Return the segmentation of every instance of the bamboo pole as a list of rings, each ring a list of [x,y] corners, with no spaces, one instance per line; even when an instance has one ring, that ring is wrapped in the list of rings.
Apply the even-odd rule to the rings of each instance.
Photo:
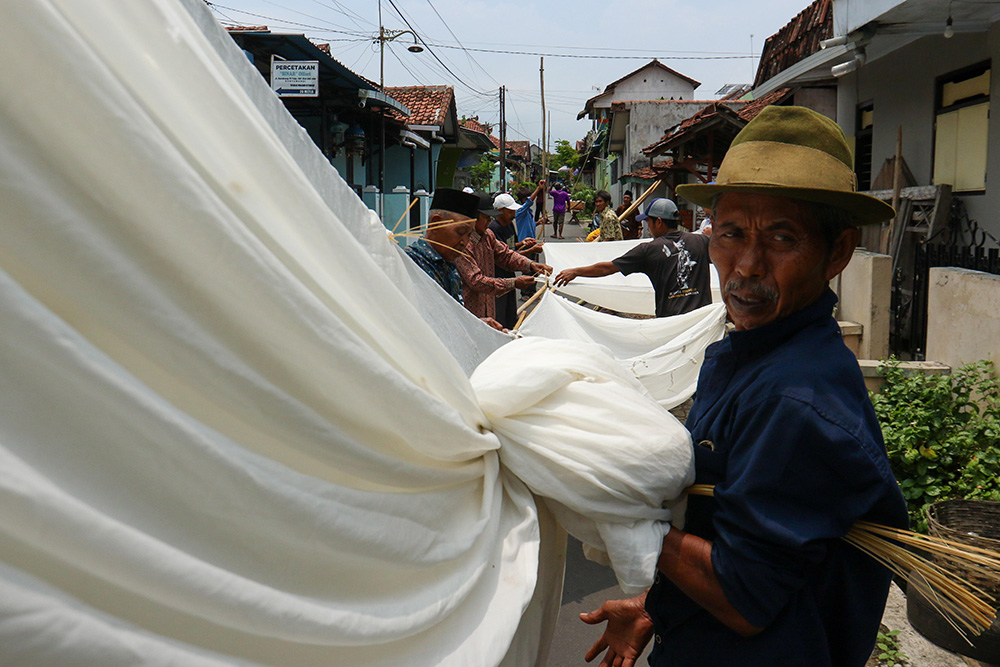
[[[894,159],[892,204],[895,214],[883,231],[880,240],[880,254],[890,254],[892,250],[891,240],[898,227],[900,234],[908,221],[900,220],[900,196],[902,184],[902,126],[898,126],[896,150]]]
[[[661,183],[661,180],[656,180],[650,187],[623,212],[619,219],[626,218],[653,192]]]
[[[528,307],[542,296],[545,291],[549,289],[549,285],[545,284],[541,289],[536,290],[535,294],[517,308],[517,313],[520,314],[524,312]]]
[[[419,197],[413,196],[412,201],[394,226],[392,232],[395,233],[399,226],[402,222],[407,216],[415,204],[419,201]]]
[[[530,314],[526,309],[529,305],[542,295],[548,288],[548,283],[539,290],[527,301],[519,307],[518,311],[519,315],[518,319],[513,330],[518,331],[525,320]]]
[[[545,202],[550,185],[548,182],[548,165],[546,123],[546,108],[545,97],[544,74],[544,57],[540,57],[540,87],[542,122],[542,164],[543,170],[542,179],[546,181],[546,186],[542,194],[543,202]],[[545,216],[541,222],[540,238],[545,238]]]

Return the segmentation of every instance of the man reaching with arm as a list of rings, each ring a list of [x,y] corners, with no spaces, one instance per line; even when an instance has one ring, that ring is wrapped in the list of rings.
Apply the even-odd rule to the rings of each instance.
[[[566,269],[555,277],[555,286],[560,287],[579,277],[601,277],[620,272],[626,275],[641,272],[649,278],[654,288],[656,305],[656,318],[682,314],[711,303],[710,274],[708,252],[708,237],[678,230],[679,216],[676,204],[666,198],[652,200],[644,213],[638,216],[640,221],[645,220],[654,239],[650,242],[639,244],[617,259],[588,266]]]
[[[491,217],[499,215],[488,195],[477,193],[477,217],[468,247],[468,255],[457,258],[456,265],[462,278],[464,302],[468,310],[480,317],[496,317],[495,298],[516,289],[523,289],[534,285],[534,275],[542,273],[549,275],[552,271],[552,267],[532,260],[512,250],[505,244],[498,240],[489,226]],[[493,277],[496,264],[510,271],[522,271],[525,275],[501,278]]]

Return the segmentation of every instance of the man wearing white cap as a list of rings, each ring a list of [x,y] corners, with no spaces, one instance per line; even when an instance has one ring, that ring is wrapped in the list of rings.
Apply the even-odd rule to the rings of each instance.
[[[636,246],[617,259],[588,266],[567,269],[556,275],[555,284],[558,288],[578,277],[601,277],[620,272],[626,275],[641,272],[649,278],[654,288],[656,305],[655,312],[656,318],[682,314],[711,303],[708,237],[678,229],[679,217],[676,205],[668,199],[658,198],[651,202],[644,213],[637,216],[638,221],[646,220],[653,240]]]

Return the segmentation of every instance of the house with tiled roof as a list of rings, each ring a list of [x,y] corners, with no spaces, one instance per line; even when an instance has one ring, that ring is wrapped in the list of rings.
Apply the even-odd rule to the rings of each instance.
[[[832,37],[834,26],[834,0],[815,0],[765,41],[752,90],[744,99],[753,99],[762,97],[778,89],[791,89],[792,95],[789,103],[813,109],[837,121],[837,98],[836,81],[829,67],[813,67],[813,61],[831,56],[822,47],[823,41]],[[789,83],[789,75],[795,78],[794,86]]]
[[[401,119],[405,129],[398,141],[387,147],[387,168],[386,185],[389,190],[404,188],[412,192],[432,192],[438,185],[451,186],[458,155],[460,151],[461,136],[454,91],[451,86],[418,86],[386,87],[385,93],[406,106],[410,113]]]
[[[668,128],[657,141],[643,148],[643,153],[650,162],[650,171],[635,172],[647,176],[652,172],[665,183],[667,194],[672,198],[677,185],[692,182],[708,183],[714,180],[716,171],[736,134],[768,104],[787,104],[793,92],[789,89],[781,89],[754,101],[744,101],[725,99],[708,103],[691,116]],[[682,199],[679,204],[683,210],[686,206]]]
[[[649,162],[640,151],[663,134],[664,129],[682,120],[704,105],[706,101],[694,102],[694,91],[701,83],[653,59],[648,63],[605,86],[603,92],[587,100],[577,119],[588,117],[593,121],[592,141],[588,149],[594,156],[596,187],[608,190],[615,201],[620,201],[625,186],[620,182],[622,175],[649,166]]]
[[[288,96],[276,91],[285,106],[344,179],[360,193],[366,186],[377,185],[382,172],[377,168],[381,155],[379,137],[384,120],[387,137],[398,137],[405,129],[403,119],[410,113],[406,106],[384,94],[375,83],[355,73],[331,56],[329,49],[315,44],[303,35],[272,32],[265,26],[228,28],[229,34],[266,81],[271,82],[273,58],[283,61],[314,61],[318,68],[318,88],[307,95]]]

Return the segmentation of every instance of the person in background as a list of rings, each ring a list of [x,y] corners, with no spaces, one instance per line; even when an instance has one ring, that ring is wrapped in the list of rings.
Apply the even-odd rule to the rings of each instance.
[[[712,302],[707,238],[678,228],[679,214],[676,205],[667,198],[653,199],[639,219],[645,221],[654,240],[639,244],[615,260],[562,270],[555,278],[556,287],[563,286],[578,277],[601,277],[620,272],[626,275],[638,272],[645,274],[653,285],[655,296],[655,317],[663,317],[687,313]]]
[[[532,237],[518,242],[515,221],[516,213],[521,207],[510,194],[502,193],[494,198],[493,208],[498,213],[488,227],[500,241],[516,252],[528,256],[534,255],[542,250],[543,243],[538,242]],[[510,329],[516,324],[516,291],[512,290],[497,297],[495,306],[497,319]],[[495,278],[514,278],[514,273],[500,266],[495,266]]]
[[[641,221],[638,217],[639,212],[638,208],[634,209],[627,217],[622,217],[625,212],[632,204],[632,192],[627,190],[623,194],[622,204],[615,210],[616,216],[618,216],[624,240],[638,239],[641,235],[642,229],[642,225]]]
[[[517,193],[519,204],[514,213],[518,242],[523,243],[530,239],[536,239],[536,223],[531,210],[534,202],[540,200],[540,196],[544,196],[545,180],[540,180],[532,193],[526,188],[522,188]]]
[[[476,195],[449,188],[438,188],[435,192],[429,213],[429,222],[423,238],[403,249],[409,258],[459,303],[464,304],[461,276],[456,265],[456,260],[462,257],[465,252],[479,216],[478,209],[479,199]],[[499,330],[505,330],[491,315],[479,315],[481,321]]]
[[[606,602],[599,610],[580,616],[585,623],[609,622],[604,634],[584,657],[589,661],[608,647],[603,666],[630,667],[653,636],[656,640],[648,659],[651,666],[779,665],[783,667],[864,667],[874,647],[892,576],[884,565],[842,539],[858,520],[899,528],[907,527],[907,508],[888,461],[882,434],[855,357],[847,348],[832,313],[838,299],[827,284],[848,265],[861,237],[857,225],[877,224],[893,216],[891,206],[857,191],[852,154],[841,129],[831,120],[806,108],[769,106],[739,132],[719,168],[715,184],[678,185],[678,195],[712,210],[711,258],[720,275],[726,309],[736,329],[707,349],[687,427],[695,444],[695,483],[714,486],[714,497],[689,496],[684,528],[671,527],[662,543],[654,586],[636,599]]]
[[[563,233],[567,204],[571,197],[569,193],[565,191],[561,183],[557,182],[553,186],[549,193],[553,199],[553,231],[552,238],[563,239]]]
[[[698,207],[696,213],[700,221],[696,232],[707,236],[712,236],[712,222],[711,218],[702,207]]]
[[[496,206],[505,221],[512,215],[516,232],[516,239],[511,246],[514,250],[526,255],[532,255],[541,252],[542,244],[536,240],[536,226],[531,210],[531,203],[544,195],[545,180],[541,180],[533,192],[523,189],[519,190],[518,195],[520,202],[516,201],[509,195],[502,195],[496,199],[500,202]],[[521,290],[522,298],[529,298],[535,291],[535,285],[533,281],[531,285]],[[498,277],[505,271],[500,269]]]
[[[611,197],[610,193],[604,190],[600,190],[595,195],[594,200],[595,212],[593,221],[595,229],[600,229],[599,241],[610,241],[623,240],[623,236],[621,226],[615,213],[610,207],[611,203]]]

